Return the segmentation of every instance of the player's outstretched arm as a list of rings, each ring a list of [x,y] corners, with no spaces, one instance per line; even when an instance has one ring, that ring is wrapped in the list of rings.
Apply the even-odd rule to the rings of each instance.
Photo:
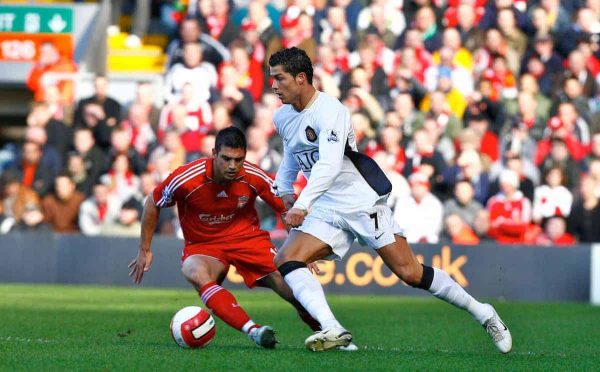
[[[150,269],[152,262],[151,242],[158,223],[160,209],[155,205],[151,195],[146,200],[143,211],[141,233],[138,255],[128,266],[131,270],[129,275],[136,284],[140,284],[142,280],[144,273]]]

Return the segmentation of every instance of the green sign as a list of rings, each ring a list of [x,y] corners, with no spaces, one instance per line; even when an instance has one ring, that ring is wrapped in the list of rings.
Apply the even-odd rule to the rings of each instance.
[[[0,33],[4,32],[23,33],[48,33],[52,34],[69,33],[73,32],[73,12],[71,8],[61,7],[45,7],[13,6],[4,6],[0,5]]]

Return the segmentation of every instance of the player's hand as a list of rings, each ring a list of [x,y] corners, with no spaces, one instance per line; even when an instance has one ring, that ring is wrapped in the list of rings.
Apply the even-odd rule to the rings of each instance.
[[[139,284],[141,283],[144,273],[150,269],[152,263],[153,255],[151,251],[147,250],[140,249],[137,258],[132,261],[127,267],[131,269],[129,275],[132,279],[134,283]]]
[[[291,227],[296,227],[301,226],[307,213],[307,211],[297,208],[293,208],[286,212],[284,223],[285,221],[285,224]]]
[[[307,263],[307,268],[313,273],[318,275],[319,274],[321,273],[318,265],[317,262],[313,262],[308,264]]]

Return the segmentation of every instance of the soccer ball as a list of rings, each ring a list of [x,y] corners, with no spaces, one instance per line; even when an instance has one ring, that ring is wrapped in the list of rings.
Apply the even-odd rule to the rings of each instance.
[[[206,346],[214,338],[216,330],[215,326],[215,322],[213,318],[208,312],[197,306],[190,306],[182,308],[173,317],[170,324],[171,334],[176,343],[183,348],[198,348]]]

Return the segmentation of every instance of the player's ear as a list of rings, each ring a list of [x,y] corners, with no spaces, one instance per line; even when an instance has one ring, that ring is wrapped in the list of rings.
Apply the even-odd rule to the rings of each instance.
[[[212,155],[215,159],[217,156],[217,152],[215,148],[213,148],[212,151]]]
[[[296,80],[298,84],[304,84],[304,83],[306,80],[306,74],[303,72],[301,72],[296,75]]]

